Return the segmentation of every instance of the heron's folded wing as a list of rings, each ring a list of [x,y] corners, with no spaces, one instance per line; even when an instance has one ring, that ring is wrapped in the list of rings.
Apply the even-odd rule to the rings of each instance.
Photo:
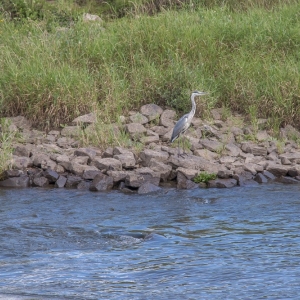
[[[171,142],[175,141],[179,136],[180,134],[185,132],[189,126],[188,122],[188,115],[186,114],[178,120],[174,127],[171,139]]]

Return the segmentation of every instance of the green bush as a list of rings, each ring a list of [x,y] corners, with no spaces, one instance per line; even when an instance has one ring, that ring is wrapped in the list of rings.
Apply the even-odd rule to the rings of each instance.
[[[206,183],[206,184],[211,180],[212,180],[216,179],[217,175],[213,173],[209,173],[204,171],[204,172],[199,173],[197,176],[196,175],[193,181],[196,183]]]

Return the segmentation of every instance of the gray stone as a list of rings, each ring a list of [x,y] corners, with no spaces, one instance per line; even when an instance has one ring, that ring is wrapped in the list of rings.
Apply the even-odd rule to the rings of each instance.
[[[7,170],[4,172],[4,176],[7,177],[18,177],[24,175],[24,172],[22,170],[10,169],[12,170]]]
[[[174,127],[175,123],[174,119],[176,116],[176,112],[173,110],[166,110],[161,114],[160,121],[160,125],[166,127]]]
[[[88,156],[91,162],[95,157],[96,157],[97,153],[96,151],[90,148],[79,148],[74,151],[74,155],[79,156]]]
[[[164,136],[165,134],[171,130],[172,130],[171,128],[167,128],[163,126],[155,126],[151,127],[151,130],[153,131],[160,136]]]
[[[76,118],[71,122],[75,125],[83,125],[92,124],[96,122],[97,118],[95,113],[88,113],[90,114],[83,115]]]
[[[299,173],[300,170],[295,168],[291,168],[290,170],[289,168],[287,175],[291,177],[296,177],[300,174]]]
[[[88,161],[89,161],[89,157],[87,156],[75,156],[71,159],[71,163],[75,163],[83,165],[87,165]]]
[[[174,129],[170,129],[167,133],[162,136],[162,141],[165,142],[170,142],[172,136],[173,130]]]
[[[104,152],[102,156],[104,158],[112,158],[114,154],[113,153],[114,149],[113,151],[113,148],[109,147],[110,148],[107,148]]]
[[[229,178],[233,176],[233,171],[231,170],[219,170],[217,174],[217,177],[224,179],[225,179]]]
[[[191,180],[186,177],[181,171],[177,172],[177,189],[193,189],[198,187],[198,184],[197,184]]]
[[[281,160],[281,164],[284,165],[291,165],[292,164],[290,160],[288,158],[284,157],[282,157]]]
[[[220,142],[212,140],[204,139],[199,142],[203,145],[203,147],[209,150],[214,152],[218,152],[223,149],[224,145]]]
[[[158,135],[155,135],[151,136],[143,136],[143,137],[139,139],[139,141],[146,145],[148,145],[152,143],[156,143],[159,142],[159,137]]]
[[[237,159],[236,157],[228,156],[222,156],[221,158],[220,156],[219,162],[222,164],[229,164],[229,165],[235,162]]]
[[[271,180],[275,180],[276,178],[272,173],[266,170],[265,171],[264,169],[263,174],[268,180],[269,182]]]
[[[175,167],[182,167],[187,169],[204,170],[208,170],[211,168],[213,164],[209,161],[201,157],[192,155],[184,156],[185,157],[175,155],[173,156],[171,156],[169,160],[169,163]]]
[[[165,162],[168,160],[169,156],[169,154],[163,151],[157,151],[149,149],[144,149],[140,154],[140,158],[142,161],[143,166],[149,166],[150,164],[151,159],[155,159],[156,161]]]
[[[115,155],[114,154],[114,158],[121,162],[123,168],[126,169],[131,169],[135,167],[136,161],[133,153],[131,152],[121,154]]]
[[[90,188],[91,191],[102,191],[111,190],[113,186],[113,178],[104,174],[98,174],[91,183]]]
[[[27,176],[21,176],[19,177],[12,177],[2,181],[0,181],[0,186],[3,187],[18,188],[22,188],[29,187],[29,177]]]
[[[159,118],[163,111],[163,109],[157,105],[155,104],[145,104],[147,105],[143,105],[140,109],[141,114],[142,114],[147,117],[149,121],[151,121],[155,119]]]
[[[285,176],[286,175],[288,171],[287,167],[282,165],[276,164],[272,162],[269,162],[267,167],[266,170],[270,172],[277,177]]]
[[[77,176],[70,174],[68,174],[67,179],[65,186],[67,188],[77,188],[77,186],[82,180],[83,179],[79,176]]]
[[[119,147],[114,147],[112,153],[113,155],[128,154],[128,153],[133,154],[131,151],[125,148]]]
[[[64,148],[64,149],[69,148],[76,142],[73,138],[67,137],[62,137],[56,140],[58,141],[56,142],[59,147]]]
[[[89,190],[91,185],[91,182],[86,181],[82,181],[77,185],[77,189],[80,190]]]
[[[162,189],[156,185],[153,184],[149,182],[144,182],[138,189],[138,194],[147,194],[161,191]]]
[[[109,170],[111,171],[107,171],[107,175],[108,175],[113,178],[113,182],[116,183],[123,181],[125,181],[127,175],[132,173],[129,171],[113,171]]]
[[[144,176],[143,176],[139,174],[134,173],[130,173],[126,175],[125,180],[125,185],[129,187],[136,188],[140,187],[145,181]]]
[[[32,162],[30,158],[26,157],[23,157],[13,156],[12,161],[12,168],[18,169],[20,170],[25,169],[32,166]]]
[[[273,152],[269,153],[266,158],[269,160],[276,162],[279,162],[279,159],[277,154],[274,150]]]
[[[256,135],[256,139],[259,141],[267,141],[270,137],[266,130],[261,130],[263,131],[258,131]]]
[[[228,152],[229,152],[230,156],[236,157],[239,156],[240,152],[241,154],[241,149],[236,145],[232,143],[230,143],[226,145],[225,148]]]
[[[67,178],[64,176],[62,175],[61,174],[55,183],[55,187],[59,188],[63,188],[65,185],[67,181]]]
[[[83,171],[82,178],[86,180],[92,180],[96,177],[95,176],[103,172],[100,171],[100,170],[93,166],[87,166],[87,168]]]
[[[268,178],[261,173],[259,173],[255,176],[254,180],[259,183],[266,183],[268,182]]]
[[[49,180],[45,177],[41,176],[43,177],[38,177],[33,179],[33,186],[44,187],[48,186],[49,184]]]
[[[160,174],[159,172],[155,172],[149,168],[147,167],[143,167],[145,168],[140,168],[136,170],[136,173],[139,175],[143,176],[145,182],[149,182],[155,185],[159,185],[160,179]]]
[[[15,117],[11,117],[9,118],[12,123],[17,127],[18,127],[18,128],[23,130],[24,129],[30,130],[32,125],[32,124],[29,120],[22,116],[19,116]]]
[[[237,127],[233,127],[235,126],[231,127],[231,133],[233,133],[235,137],[240,136],[242,136],[244,133],[242,129]]]
[[[233,187],[237,185],[237,180],[233,178],[225,179],[221,179],[217,178],[219,179],[211,180],[208,183],[208,187],[213,188],[229,188]]]
[[[291,177],[281,176],[283,177],[279,177],[279,178],[275,180],[278,182],[280,182],[286,184],[300,184],[300,181]]]
[[[59,176],[60,175],[56,172],[50,169],[48,169],[44,171],[43,174],[46,179],[48,179],[49,183],[54,183],[58,180]]]
[[[26,157],[30,157],[31,152],[30,152],[29,148],[24,145],[20,144],[18,144],[14,146],[13,155],[17,156]]]
[[[251,153],[256,156],[266,156],[267,154],[267,148],[265,147],[257,146],[257,145],[253,143],[245,142],[246,143],[242,143],[241,149],[245,152],[247,153]]]
[[[126,132],[132,137],[130,138],[136,139],[140,138],[142,136],[146,133],[147,129],[141,124],[137,123],[128,123],[130,124],[126,124],[125,127]]]
[[[293,138],[300,139],[300,132],[292,126],[290,125],[286,125],[285,128],[281,128],[280,130],[280,134],[282,138],[290,139]]]
[[[300,152],[291,152],[293,153],[288,153],[280,154],[279,157],[281,160],[284,159],[285,159],[293,163],[295,163],[299,164],[300,162]]]
[[[82,176],[84,172],[84,171],[89,170],[95,170],[95,167],[93,166],[91,166],[80,164],[74,161],[73,160],[70,164],[70,166],[69,171],[74,174],[77,175]]]
[[[234,173],[232,177],[237,180],[239,186],[247,186],[258,185],[258,183],[257,182],[253,180],[253,176],[251,172],[245,171],[244,168],[238,168],[234,170]]]
[[[41,168],[43,166],[41,165],[46,165],[49,160],[50,160],[50,156],[47,155],[43,153],[34,153],[32,157],[32,162],[34,166]]]
[[[134,123],[144,124],[148,123],[148,118],[143,115],[140,113],[136,113],[136,114],[129,117],[129,118],[133,124]]]
[[[195,176],[199,173],[198,170],[192,169],[188,169],[180,167],[177,170],[177,177],[179,172],[180,173],[184,175],[187,179],[192,180],[193,180]]]
[[[56,155],[55,161],[58,163],[67,170],[70,170],[70,160],[68,156],[66,155],[58,155],[57,157]]]
[[[98,158],[96,157],[93,162],[98,169],[107,171],[108,170],[122,170],[122,163],[118,160],[114,158]]]
[[[171,166],[164,163],[160,161],[158,161],[152,158],[150,161],[149,166],[149,168],[155,172],[160,173],[161,180],[165,182],[166,181],[169,179],[170,174],[172,170],[172,168]]]

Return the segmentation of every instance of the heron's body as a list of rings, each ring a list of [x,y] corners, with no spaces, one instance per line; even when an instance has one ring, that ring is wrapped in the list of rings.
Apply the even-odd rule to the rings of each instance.
[[[177,139],[180,135],[185,133],[186,131],[190,126],[196,110],[196,104],[194,98],[197,96],[204,95],[207,93],[203,92],[194,91],[191,95],[192,109],[190,112],[191,113],[186,114],[179,119],[175,125],[175,127],[174,127],[171,139],[171,143]]]

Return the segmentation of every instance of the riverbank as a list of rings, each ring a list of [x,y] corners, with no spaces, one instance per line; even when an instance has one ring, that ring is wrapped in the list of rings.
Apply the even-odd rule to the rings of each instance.
[[[211,113],[213,118],[209,120],[194,118],[191,126],[180,143],[180,154],[178,154],[177,142],[170,144],[170,139],[177,117],[174,110],[162,108],[155,104],[148,104],[141,107],[139,111],[132,111],[126,116],[119,116],[120,123],[107,127],[107,135],[123,136],[127,138],[129,147],[116,146],[103,149],[99,146],[82,147],[83,140],[88,133],[96,130],[97,116],[92,113],[75,118],[71,125],[61,129],[45,132],[34,129],[26,118],[20,116],[9,119],[11,123],[7,130],[18,137],[18,142],[13,142],[13,157],[7,164],[11,167],[4,172],[0,187],[28,187],[33,186],[46,187],[88,189],[92,191],[103,191],[118,189],[124,192],[141,194],[158,191],[163,186],[175,186],[179,189],[186,189],[210,187],[228,188],[238,186],[255,185],[272,181],[294,184],[300,184],[300,151],[297,142],[300,138],[300,133],[290,125],[280,130],[280,139],[274,139],[265,128],[267,120],[259,118],[255,124],[247,124],[241,115],[226,115],[223,109],[213,109]]]

